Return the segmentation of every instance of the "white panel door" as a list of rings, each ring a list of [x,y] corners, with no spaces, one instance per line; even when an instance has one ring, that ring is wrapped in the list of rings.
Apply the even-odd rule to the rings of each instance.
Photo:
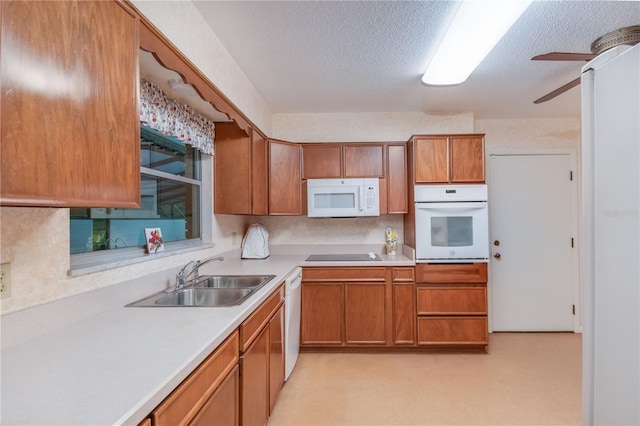
[[[571,243],[573,226],[571,181],[569,177],[571,161],[569,154],[552,155],[490,155],[490,238],[491,255],[490,262],[492,302],[492,321],[493,331],[574,331],[573,258]]]

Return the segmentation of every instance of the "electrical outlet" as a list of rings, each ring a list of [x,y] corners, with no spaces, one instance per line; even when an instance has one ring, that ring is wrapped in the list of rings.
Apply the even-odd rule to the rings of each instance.
[[[11,293],[11,276],[10,263],[0,264],[0,298],[4,299],[10,297]]]
[[[232,240],[232,244],[233,246],[237,245],[237,234],[236,232],[232,232],[231,234]]]

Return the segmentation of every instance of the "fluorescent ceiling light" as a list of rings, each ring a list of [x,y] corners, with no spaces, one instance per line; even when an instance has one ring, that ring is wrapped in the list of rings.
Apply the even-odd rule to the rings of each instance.
[[[451,85],[463,83],[530,4],[532,0],[468,0],[461,3],[450,26],[431,61],[422,79],[425,84],[432,85]]]

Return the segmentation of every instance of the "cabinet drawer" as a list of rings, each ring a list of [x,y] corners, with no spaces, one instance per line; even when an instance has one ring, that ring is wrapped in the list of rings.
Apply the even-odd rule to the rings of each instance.
[[[418,345],[486,345],[488,341],[487,317],[418,317],[417,324]]]
[[[487,283],[487,263],[459,264],[435,264],[421,263],[416,265],[416,282],[427,282],[442,283],[451,282],[474,283]]]
[[[337,281],[341,282],[346,281],[364,281],[368,282],[377,281],[385,282],[386,268],[384,267],[360,267],[338,268],[329,267],[325,268],[308,268],[303,268],[303,281],[316,281],[333,282]]]
[[[282,285],[240,325],[240,351],[244,352],[257,336],[273,315],[284,301],[284,285]]]
[[[404,283],[409,282],[413,282],[415,278],[415,267],[409,267],[405,268],[392,268],[392,279],[393,283],[398,282]]]
[[[444,314],[453,315],[487,315],[486,286],[468,287],[453,286],[449,287],[439,286],[437,287],[417,287],[417,315],[440,315]]]
[[[238,348],[238,333],[235,332],[223,343],[174,390],[154,411],[151,416],[154,426],[175,425],[185,425],[197,413],[231,370],[235,367],[239,359]]]

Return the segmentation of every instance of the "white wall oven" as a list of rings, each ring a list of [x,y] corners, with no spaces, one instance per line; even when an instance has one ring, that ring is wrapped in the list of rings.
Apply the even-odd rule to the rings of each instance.
[[[420,262],[434,262],[452,263],[475,262],[489,262],[487,185],[423,185],[414,187],[415,202],[416,260]]]

